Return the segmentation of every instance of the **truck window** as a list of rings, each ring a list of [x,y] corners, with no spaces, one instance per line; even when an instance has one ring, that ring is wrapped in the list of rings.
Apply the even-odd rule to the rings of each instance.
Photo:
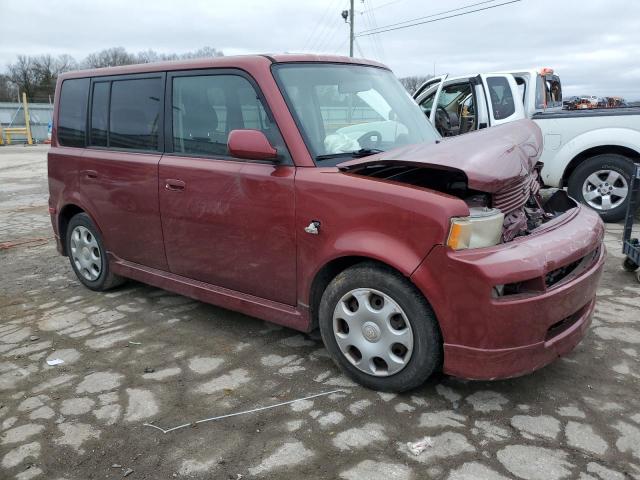
[[[547,102],[547,107],[557,107],[562,106],[562,96],[561,85],[559,77],[553,75],[549,75],[545,77],[546,96]]]
[[[507,79],[504,77],[488,77],[486,81],[489,91],[493,112],[494,119],[499,120],[507,118],[515,113],[515,105],[511,89]]]
[[[547,75],[545,76],[537,75],[536,80],[536,109],[542,109],[562,106],[562,94],[560,78],[556,75]]]
[[[109,130],[109,147],[141,150],[158,150],[159,142],[160,116],[162,100],[162,80],[158,78],[147,78],[143,79],[120,80],[112,82],[111,93]]]
[[[428,119],[430,116],[433,105],[434,99],[437,92],[437,89],[436,89],[426,97],[420,104],[420,107]]]
[[[85,147],[86,121],[86,117],[89,87],[90,82],[88,78],[82,79],[72,79],[64,81],[61,88],[58,122],[58,140],[61,146],[80,147]]]
[[[476,111],[472,87],[469,82],[465,82],[444,86],[438,98],[435,116],[435,126],[442,136],[453,136],[471,131],[476,129]]]
[[[91,126],[89,144],[97,146],[108,146],[107,142],[108,138],[107,134],[108,128],[108,116],[109,96],[110,82],[101,82],[93,84],[93,90],[91,110]]]
[[[261,130],[274,144],[278,143],[273,137],[275,128],[272,124],[257,93],[249,81],[239,75],[200,75],[174,77],[172,84],[172,101],[173,151],[180,153],[227,156],[227,139],[229,132],[235,129],[252,129]]]

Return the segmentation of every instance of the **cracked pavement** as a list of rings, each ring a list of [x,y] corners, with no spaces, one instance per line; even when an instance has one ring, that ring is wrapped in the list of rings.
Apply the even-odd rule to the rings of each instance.
[[[14,247],[0,249],[0,479],[173,478],[234,479],[241,478],[326,478],[386,480],[425,479],[479,480],[512,479],[553,480],[560,479],[605,480],[640,479],[640,284],[621,268],[621,224],[608,225],[606,239],[609,254],[598,294],[597,308],[589,335],[570,355],[531,375],[506,381],[472,382],[439,375],[417,390],[403,395],[379,393],[358,387],[338,372],[316,334],[309,336],[135,282],[104,294],[88,291],[75,279],[67,259],[56,253],[47,208],[46,147],[0,146],[0,243],[15,242]],[[143,425],[151,422],[165,429],[206,418],[269,405],[336,390],[332,394],[166,433]],[[429,437],[432,444],[416,457],[406,445]],[[46,360],[63,359],[61,365],[49,366]]]

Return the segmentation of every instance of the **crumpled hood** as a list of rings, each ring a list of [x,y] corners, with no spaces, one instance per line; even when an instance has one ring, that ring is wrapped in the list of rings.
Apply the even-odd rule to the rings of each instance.
[[[369,165],[392,163],[424,165],[435,168],[442,168],[462,171],[466,175],[469,188],[483,192],[494,193],[511,184],[520,177],[526,176],[532,171],[542,152],[543,143],[540,129],[532,120],[524,119],[485,129],[455,137],[444,138],[438,143],[427,143],[408,145],[374,155],[341,163],[338,168],[346,171]]]

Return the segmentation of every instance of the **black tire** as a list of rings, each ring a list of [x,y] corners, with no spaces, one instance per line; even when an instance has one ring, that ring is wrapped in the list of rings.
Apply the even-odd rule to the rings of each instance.
[[[601,170],[612,170],[617,172],[625,178],[629,191],[635,168],[634,162],[630,159],[622,155],[614,154],[602,154],[590,158],[583,161],[572,173],[568,181],[568,191],[569,195],[578,201],[592,208],[583,196],[582,187],[587,178],[592,174]],[[629,199],[629,194],[626,198],[620,205],[608,210],[600,210],[593,208],[605,222],[615,222],[624,219]]]
[[[639,265],[634,262],[634,261],[627,257],[625,257],[625,258],[622,265],[623,269],[628,272],[634,272],[639,269]]]
[[[84,213],[80,213],[72,217],[68,225],[65,240],[66,251],[69,257],[71,266],[79,281],[88,288],[95,291],[106,291],[122,284],[126,279],[111,273],[103,240],[99,231],[89,216]],[[82,273],[74,260],[72,252],[72,235],[76,227],[83,227],[87,229],[97,244],[99,251],[99,261],[100,269],[99,274],[96,278],[92,280],[88,278]]]
[[[423,384],[433,373],[441,368],[443,356],[442,336],[434,313],[425,298],[410,281],[394,270],[373,262],[363,262],[347,269],[336,276],[328,286],[323,294],[319,310],[319,327],[325,345],[335,363],[354,381],[368,388],[388,392],[402,392],[416,388]],[[358,369],[347,359],[338,346],[333,329],[333,312],[340,299],[349,292],[358,288],[371,288],[386,294],[397,303],[407,316],[413,333],[413,352],[406,365],[398,372],[392,375],[381,377],[368,374]]]

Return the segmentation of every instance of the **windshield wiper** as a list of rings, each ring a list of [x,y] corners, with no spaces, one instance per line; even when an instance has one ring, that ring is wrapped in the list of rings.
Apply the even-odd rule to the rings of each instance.
[[[383,152],[384,150],[373,148],[362,148],[355,151],[321,155],[316,156],[316,160],[320,161],[325,160],[344,157],[360,158],[371,155]]]

